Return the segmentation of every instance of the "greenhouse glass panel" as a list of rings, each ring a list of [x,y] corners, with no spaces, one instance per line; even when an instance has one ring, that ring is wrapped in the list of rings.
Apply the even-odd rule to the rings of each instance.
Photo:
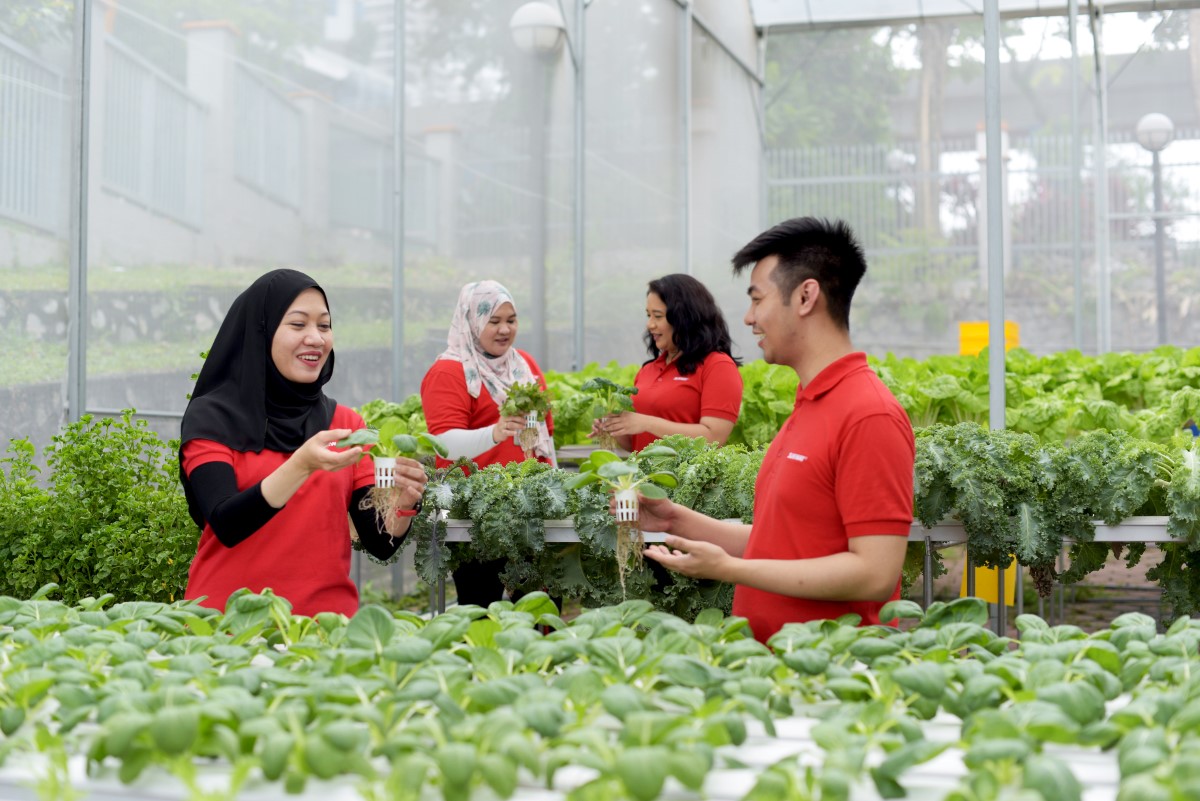
[[[43,14],[31,14],[24,3],[0,4],[0,328],[6,338],[0,381],[0,441],[6,451],[10,438],[26,438],[43,445],[59,428],[67,416],[64,389],[68,351],[68,319],[67,294],[70,262],[72,139],[78,102],[76,74],[80,66],[73,55],[78,49],[74,3],[64,2]]]

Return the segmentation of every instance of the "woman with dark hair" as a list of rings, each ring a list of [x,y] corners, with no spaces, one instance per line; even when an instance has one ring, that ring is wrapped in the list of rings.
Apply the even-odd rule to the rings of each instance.
[[[331,379],[334,362],[332,322],[325,293],[313,279],[295,270],[280,269],[263,275],[235,299],[224,319],[204,363],[182,421],[180,453],[181,479],[191,516],[202,531],[185,596],[220,610],[239,587],[258,592],[268,587],[291,602],[295,614],[313,616],[322,611],[353,615],[360,605],[356,586],[349,580],[351,543],[348,519],[353,521],[364,550],[383,560],[394,554],[410,525],[427,481],[420,463],[400,458],[395,473],[396,516],[382,521],[361,503],[375,483],[373,465],[359,446],[337,450],[333,444],[365,425],[360,415],[325,395],[322,388]]]
[[[650,357],[635,377],[634,411],[620,413],[597,421],[597,427],[614,436],[621,447],[635,451],[664,436],[679,434],[692,437],[701,436],[720,445],[726,443],[740,412],[743,384],[737,368],[741,361],[731,355],[732,342],[725,320],[710,291],[700,282],[687,274],[672,274],[650,281],[646,301],[646,330],[644,337]]]

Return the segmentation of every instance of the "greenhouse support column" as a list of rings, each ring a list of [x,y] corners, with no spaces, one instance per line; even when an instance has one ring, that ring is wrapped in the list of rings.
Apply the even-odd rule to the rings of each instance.
[[[1103,46],[1103,11],[1089,0],[1090,17],[1094,46],[1095,89],[1097,97],[1095,125],[1096,130],[1093,151],[1094,171],[1095,221],[1096,225],[1095,242],[1097,285],[1097,347],[1100,354],[1111,352],[1112,347],[1111,334],[1111,297],[1109,253],[1107,150],[1107,78]]]
[[[1167,318],[1168,314],[1166,292],[1164,253],[1165,249],[1165,224],[1163,216],[1164,204],[1161,159],[1159,150],[1154,150],[1152,156],[1153,191],[1155,261],[1156,313],[1157,345],[1168,345]]]
[[[392,397],[395,402],[401,402],[405,397],[404,364],[404,317],[405,204],[404,199],[405,177],[405,107],[406,103],[405,66],[406,0],[394,0],[393,55],[393,243],[392,345],[391,384]],[[403,570],[392,570],[392,593],[395,598],[403,597],[405,591]]]
[[[1070,98],[1071,154],[1070,201],[1072,220],[1072,258],[1074,281],[1074,344],[1077,349],[1083,349],[1083,287],[1081,233],[1081,149],[1078,102],[1079,67],[1078,60],[1078,0],[1068,0],[1068,28],[1071,47],[1070,80],[1071,87]]]
[[[765,84],[766,62],[766,38],[761,33],[758,38],[758,79],[756,106],[757,113],[759,156],[759,216],[760,220],[759,227],[764,230],[771,225],[768,212],[769,204],[768,169],[766,151],[766,104],[764,88]]]
[[[1004,202],[1002,176],[999,39],[1000,27],[998,0],[986,0],[984,16],[985,50],[985,122],[987,165],[988,263],[989,339],[989,421],[991,429],[1005,428],[1005,342],[1003,222]],[[1005,570],[998,569],[998,585],[996,631],[1002,637],[1007,630],[1007,608],[1005,604]]]
[[[574,104],[574,236],[574,294],[573,369],[577,371],[583,369],[585,363],[584,330],[585,290],[584,263],[585,259],[584,238],[585,141],[584,136],[585,102],[585,64],[586,6],[590,0],[575,0],[575,33],[572,52],[575,71]]]
[[[404,199],[405,173],[405,106],[406,102],[405,79],[405,58],[406,0],[394,0],[393,51],[393,149],[392,190],[393,200],[392,217],[393,239],[392,262],[392,337],[391,392],[393,401],[400,402],[405,398],[404,363],[404,317],[405,204]]]
[[[681,71],[682,149],[682,243],[683,247],[682,260],[683,272],[690,275],[692,271],[691,247],[692,215],[693,208],[691,192],[692,152],[692,101],[693,59],[692,55],[694,10],[692,0],[684,0],[682,19]]]
[[[549,95],[552,91],[553,70],[544,57],[529,58],[530,84],[534,88],[529,130],[529,171],[530,191],[528,203],[528,213],[531,218],[530,255],[530,305],[522,315],[521,332],[529,331],[526,348],[540,364],[548,364],[547,331],[546,273],[548,194],[547,167],[548,155],[546,145],[549,116]]]
[[[82,44],[76,51],[75,75],[77,80],[78,104],[72,123],[72,168],[70,210],[70,236],[71,240],[68,294],[68,353],[66,397],[68,421],[80,420],[86,408],[87,302],[88,227],[90,91],[91,63],[93,49],[92,0],[76,0],[74,29]]]

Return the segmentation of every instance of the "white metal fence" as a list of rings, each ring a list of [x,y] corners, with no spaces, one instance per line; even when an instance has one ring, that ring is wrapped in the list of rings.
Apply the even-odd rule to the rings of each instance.
[[[917,143],[835,145],[796,149],[773,149],[766,152],[768,213],[771,222],[808,214],[850,220],[871,258],[874,272],[903,281],[922,281],[977,275],[983,216],[980,154],[974,139],[935,141],[930,147],[932,170],[917,170]],[[1072,195],[1070,136],[1055,134],[1012,136],[1005,165],[1010,231],[1006,243],[1013,269],[1038,269],[1049,260],[1069,260],[1073,247],[1072,230],[1075,207],[1080,209],[1080,250],[1090,258],[1096,230],[1091,143],[1085,140],[1079,196]],[[1109,238],[1114,253],[1145,261],[1153,251],[1150,157],[1133,140],[1132,132],[1109,133]],[[1194,220],[1200,216],[1200,157],[1195,156],[1200,131],[1181,130],[1170,150],[1163,152],[1163,172],[1176,243],[1197,240]]]
[[[302,191],[300,170],[303,124],[302,114],[292,103],[243,66],[236,68],[235,93],[236,99],[235,168],[237,178],[268,197],[292,208],[300,208]]]
[[[0,35],[0,215],[57,234],[62,234],[66,227],[66,204],[62,202],[66,137],[65,115],[68,105],[64,76],[39,63],[37,58],[16,42]]]
[[[331,125],[329,139],[329,163],[338,167],[329,171],[329,221],[331,226],[386,233],[392,230],[393,163],[393,143],[391,139],[367,134],[338,125]],[[407,243],[433,247],[437,240],[440,171],[437,162],[411,150],[406,154],[405,185],[405,237]]]
[[[106,43],[107,72],[104,87],[103,187],[153,211],[198,229],[203,225],[203,176],[206,111],[185,88],[115,39],[109,38]]]

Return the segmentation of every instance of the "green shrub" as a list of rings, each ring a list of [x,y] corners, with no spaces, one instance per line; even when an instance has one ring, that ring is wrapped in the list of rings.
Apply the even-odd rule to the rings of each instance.
[[[65,603],[112,593],[118,601],[139,600],[171,602],[182,597],[199,533],[188,512],[179,482],[176,443],[166,443],[141,420],[133,420],[133,410],[126,410],[120,418],[95,419],[89,415],[65,427],[46,450],[49,479],[40,483],[33,444],[24,439],[11,440],[7,458],[0,460],[0,579],[0,595],[28,598],[43,584],[55,582]]]

